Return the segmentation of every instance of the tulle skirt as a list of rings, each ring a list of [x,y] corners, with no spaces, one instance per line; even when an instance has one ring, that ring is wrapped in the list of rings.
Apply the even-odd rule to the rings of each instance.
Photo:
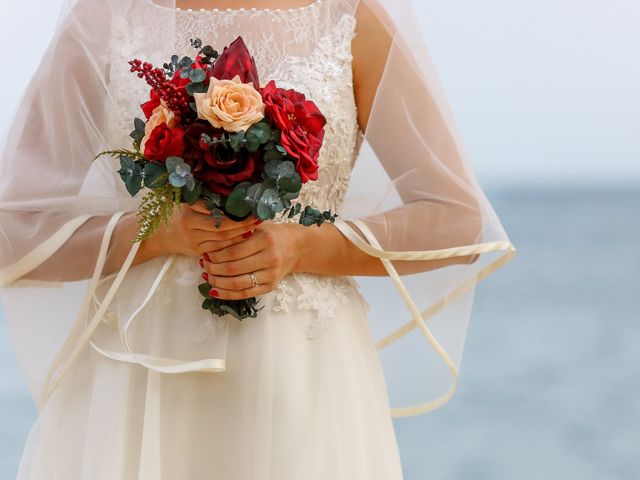
[[[217,480],[397,480],[403,477],[382,369],[368,325],[366,305],[356,288],[341,293],[346,300],[319,324],[320,309],[295,307],[313,299],[292,276],[286,277],[294,307],[286,311],[271,308],[282,292],[273,291],[261,298],[265,307],[256,318],[241,320],[223,317],[227,325],[226,371],[217,372],[160,373],[140,365],[112,360],[88,345],[45,406],[29,434],[17,480]]]

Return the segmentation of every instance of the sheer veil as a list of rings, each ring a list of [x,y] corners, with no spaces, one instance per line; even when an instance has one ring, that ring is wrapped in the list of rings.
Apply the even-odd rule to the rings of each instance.
[[[144,326],[131,329],[128,345],[98,345],[99,332],[111,303],[127,280],[139,286],[127,307],[127,319],[154,305],[149,302],[171,259],[155,259],[149,274],[141,278],[131,265],[139,244],[134,244],[117,271],[106,272],[105,265],[113,261],[113,233],[124,219],[133,215],[141,197],[131,198],[115,174],[118,167],[108,158],[92,161],[98,151],[126,146],[115,144],[109,135],[111,111],[119,101],[111,83],[117,29],[130,20],[132,4],[143,0],[66,0],[56,32],[20,102],[0,157],[0,297],[10,324],[15,347],[38,411],[42,409],[82,350],[94,345],[111,353],[112,357],[176,375],[184,371],[203,370],[212,375],[224,375],[225,334],[204,349],[189,344],[181,335],[184,325],[167,325],[176,344],[167,346],[147,344]],[[388,273],[385,277],[357,277],[370,308],[370,324],[385,372],[394,416],[417,415],[443,405],[454,394],[476,284],[513,257],[515,250],[474,175],[447,100],[409,0],[315,0],[333,3],[333,11],[352,16],[359,8],[368,8],[392,39],[348,190],[335,226],[360,249],[381,259]],[[136,57],[159,64],[175,51],[175,0],[144,0],[157,6],[153,29],[138,18],[139,42],[122,50],[127,60]]]

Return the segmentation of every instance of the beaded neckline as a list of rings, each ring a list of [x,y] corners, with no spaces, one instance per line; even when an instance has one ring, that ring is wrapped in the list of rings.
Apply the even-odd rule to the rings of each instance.
[[[176,12],[183,13],[217,13],[221,12],[232,13],[249,12],[254,13],[285,12],[292,12],[305,11],[320,5],[325,0],[315,0],[308,4],[293,8],[254,8],[256,7],[248,8],[225,8],[221,9],[217,8],[211,8],[207,9],[203,8],[199,9],[183,9],[179,7],[175,7]],[[156,3],[152,0],[148,0],[154,5],[159,8],[166,8]]]

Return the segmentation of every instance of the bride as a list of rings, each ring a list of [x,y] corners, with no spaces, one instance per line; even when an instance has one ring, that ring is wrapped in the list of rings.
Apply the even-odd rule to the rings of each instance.
[[[52,42],[22,100],[2,155],[0,202],[0,276],[2,298],[18,355],[39,415],[29,435],[20,466],[18,479],[279,479],[401,479],[402,468],[391,417],[421,414],[444,404],[454,393],[475,284],[510,259],[515,251],[475,179],[409,3],[384,0],[68,0]],[[138,196],[130,198],[117,176],[118,167],[111,159],[92,160],[100,150],[127,147],[132,123],[149,88],[128,71],[128,59],[141,58],[160,64],[168,54],[192,55],[191,39],[197,37],[219,49],[241,34],[255,58],[261,79],[303,92],[328,118],[317,180],[303,185],[300,202],[339,213],[336,223],[307,228],[287,218],[261,222],[252,217],[240,222],[225,218],[217,228],[203,202],[177,207],[169,222],[150,238],[136,243]],[[213,286],[209,294],[222,299],[259,297],[261,309],[256,318],[215,317],[201,308],[197,286],[203,279]]]

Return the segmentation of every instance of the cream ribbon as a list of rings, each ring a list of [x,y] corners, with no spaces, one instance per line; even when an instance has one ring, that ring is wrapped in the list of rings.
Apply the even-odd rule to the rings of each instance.
[[[123,339],[128,352],[115,352],[99,348],[91,339],[130,267],[140,246],[139,242],[134,242],[127,256],[94,315],[88,323],[86,322],[89,306],[98,284],[113,275],[102,276],[111,236],[120,218],[127,211],[118,211],[112,215],[104,231],[95,267],[76,319],[64,343],[50,364],[46,374],[41,395],[36,401],[38,412],[42,409],[88,342],[100,353],[115,360],[139,364],[156,371],[167,373],[179,373],[191,371],[225,371],[225,360],[217,358],[188,361],[136,353],[132,352],[129,347],[127,334],[135,316],[142,310],[155,291],[174,257],[169,257],[154,282],[143,303],[127,322]],[[2,271],[2,286],[6,286],[15,281],[44,262],[60,248],[77,229],[93,215],[82,215],[71,220],[64,225],[52,236],[14,264]]]
[[[127,352],[119,352],[98,347],[92,339],[90,342],[91,346],[101,354],[114,360],[141,365],[151,370],[161,373],[181,373],[198,371],[211,372],[220,372],[225,371],[226,366],[226,362],[224,358],[210,358],[193,361],[181,360],[167,357],[136,353],[130,348],[128,333],[130,328],[137,316],[144,308],[155,293],[166,273],[175,259],[175,255],[171,255],[165,261],[153,282],[143,301],[127,320],[121,336],[122,342]]]
[[[358,227],[369,243],[365,242],[359,234],[345,221],[337,219],[334,224],[349,240],[366,253],[380,259],[410,312],[413,319],[375,343],[377,350],[383,350],[418,326],[428,342],[443,361],[452,375],[453,382],[448,391],[436,399],[417,405],[402,407],[394,407],[390,408],[392,417],[413,416],[439,408],[452,398],[456,390],[458,378],[458,370],[451,358],[427,327],[425,320],[439,312],[450,302],[472,288],[491,273],[505,264],[515,255],[515,247],[508,241],[489,242],[481,244],[427,251],[396,252],[383,250],[373,233],[364,222],[356,219],[350,221]],[[451,292],[438,302],[423,312],[420,312],[394,266],[390,260],[431,260],[485,253],[494,251],[506,251],[505,254],[482,269],[474,276]]]

